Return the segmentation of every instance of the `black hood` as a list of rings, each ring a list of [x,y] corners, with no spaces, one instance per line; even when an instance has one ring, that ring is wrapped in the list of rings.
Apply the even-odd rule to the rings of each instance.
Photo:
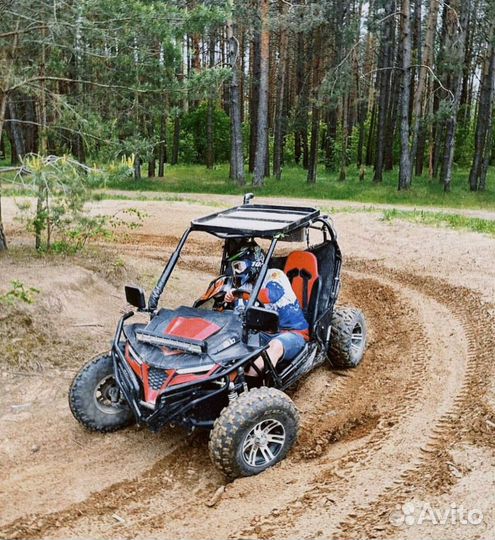
[[[132,348],[142,361],[151,366],[161,369],[188,369],[216,364],[226,365],[230,362],[253,352],[255,347],[247,346],[241,341],[242,331],[242,322],[239,314],[232,311],[218,312],[182,306],[175,310],[163,309],[146,325],[142,324],[131,324],[124,327],[124,333]],[[162,346],[148,344],[138,340],[136,333],[143,330],[160,336],[171,334],[186,339],[190,338],[205,341],[207,345],[206,353],[194,354],[168,349]]]

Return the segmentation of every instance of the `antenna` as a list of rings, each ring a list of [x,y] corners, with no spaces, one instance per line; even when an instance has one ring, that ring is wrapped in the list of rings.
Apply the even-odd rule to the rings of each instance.
[[[254,198],[254,194],[252,193],[248,193],[244,195],[243,202],[244,205],[250,204],[251,200]]]

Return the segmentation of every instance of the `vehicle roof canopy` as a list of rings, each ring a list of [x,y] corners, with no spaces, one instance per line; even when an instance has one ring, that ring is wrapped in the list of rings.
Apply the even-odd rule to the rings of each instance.
[[[270,238],[278,234],[289,234],[305,227],[320,215],[320,210],[310,207],[298,207],[270,205],[244,204],[220,212],[196,219],[191,222],[191,229],[205,231],[222,238],[237,237],[257,237]]]

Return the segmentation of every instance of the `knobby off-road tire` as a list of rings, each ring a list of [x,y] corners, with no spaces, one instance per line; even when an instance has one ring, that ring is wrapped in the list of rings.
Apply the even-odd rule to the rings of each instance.
[[[214,464],[230,478],[255,475],[274,465],[284,458],[296,440],[299,424],[299,415],[293,402],[286,394],[274,388],[262,387],[243,393],[225,408],[216,421],[210,435],[209,448],[211,458]]]
[[[74,417],[88,430],[102,432],[112,432],[132,424],[135,420],[132,412],[118,389],[113,373],[113,364],[110,354],[104,354],[94,358],[84,365],[74,378],[69,391],[69,406]]]
[[[330,345],[328,355],[331,365],[335,368],[339,369],[354,368],[360,363],[364,355],[366,346],[367,328],[365,317],[361,310],[354,308],[339,308],[334,310],[331,325],[331,332]]]

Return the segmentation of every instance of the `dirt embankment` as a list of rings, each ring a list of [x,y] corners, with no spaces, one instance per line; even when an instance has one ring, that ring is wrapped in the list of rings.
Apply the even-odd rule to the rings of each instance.
[[[0,259],[0,274],[41,289],[36,304],[0,323],[8,332],[7,341],[30,362],[2,363],[0,491],[0,538],[122,537],[205,538],[385,538],[389,537],[488,538],[495,536],[494,493],[490,480],[494,465],[495,415],[493,268],[495,241],[482,236],[408,225],[399,230],[367,214],[344,214],[335,218],[346,257],[341,301],[364,309],[370,328],[369,348],[361,368],[350,372],[333,372],[324,366],[299,383],[292,396],[301,412],[302,426],[297,445],[285,461],[260,476],[231,482],[213,508],[205,504],[225,481],[208,460],[206,436],[169,429],[158,435],[134,428],[108,436],[87,434],[71,418],[66,401],[67,385],[84,356],[106,348],[122,304],[120,289],[98,274],[81,266],[34,261],[20,265],[7,257]],[[138,275],[149,286],[189,218],[208,212],[206,206],[171,203],[153,203],[150,219],[143,230],[116,247],[134,279]],[[444,512],[454,504],[483,512],[483,521],[476,526],[457,522],[439,525],[429,522],[397,527],[391,517],[406,503],[425,501]],[[216,270],[214,245],[197,242],[185,256],[182,266],[186,282],[173,283],[178,302],[192,290],[200,290]],[[0,294],[9,280],[0,280]]]

